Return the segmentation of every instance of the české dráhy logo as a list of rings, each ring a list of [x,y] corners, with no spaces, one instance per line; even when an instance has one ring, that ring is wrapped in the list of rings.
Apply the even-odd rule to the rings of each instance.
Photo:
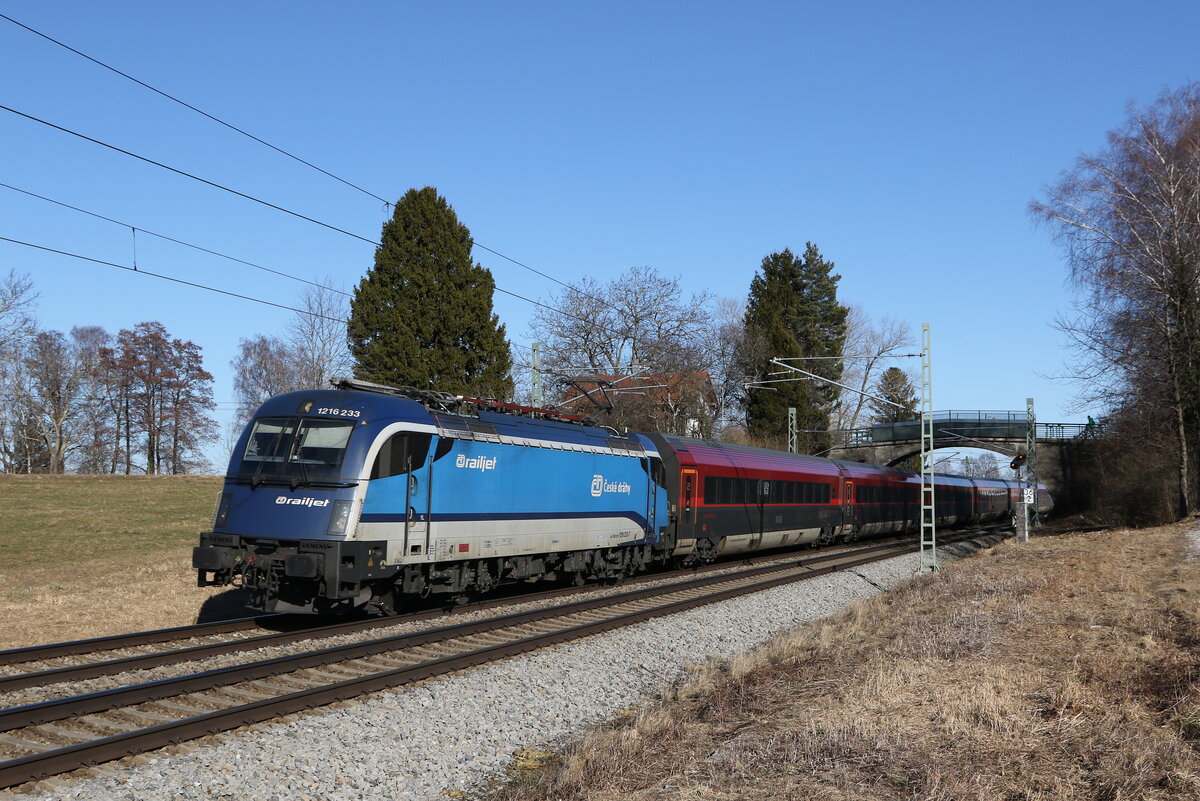
[[[606,482],[601,474],[597,474],[593,476],[591,484],[591,496],[598,497],[605,493],[609,493],[630,494],[632,488],[630,483],[623,481],[618,481]]]

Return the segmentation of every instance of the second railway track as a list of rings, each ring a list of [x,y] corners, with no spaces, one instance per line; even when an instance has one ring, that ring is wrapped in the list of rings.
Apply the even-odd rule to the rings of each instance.
[[[112,689],[0,710],[0,787],[11,787],[39,778],[259,722],[382,689],[393,687],[742,595],[908,553],[913,544],[884,543],[839,553],[815,555],[727,574],[708,576],[471,622],[427,629]],[[970,533],[944,538],[944,544],[978,535]],[[280,632],[297,640],[302,632]],[[60,673],[41,678],[60,682]],[[229,642],[207,647],[230,648]],[[99,663],[74,668],[96,669]],[[161,653],[142,658],[164,658]]]

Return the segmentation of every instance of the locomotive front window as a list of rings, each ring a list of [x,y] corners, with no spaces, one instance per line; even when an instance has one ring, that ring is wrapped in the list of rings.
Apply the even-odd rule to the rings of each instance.
[[[352,421],[288,418],[261,418],[255,422],[242,457],[242,473],[252,473],[261,477],[283,477],[307,479],[327,479],[339,477],[349,438],[356,425]]]

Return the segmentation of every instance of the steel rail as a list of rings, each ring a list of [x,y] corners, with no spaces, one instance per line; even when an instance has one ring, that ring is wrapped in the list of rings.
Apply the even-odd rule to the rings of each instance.
[[[268,677],[284,673],[470,635],[667,594],[807,567],[808,561],[800,561],[772,564],[735,573],[700,578],[522,612],[515,612],[479,621],[468,622],[320,649],[299,654],[287,655],[185,675],[119,687],[4,709],[0,709],[0,732],[151,701]],[[820,562],[890,550],[903,549],[912,543],[871,546],[835,555],[821,554]]]
[[[649,608],[615,615],[611,618],[569,626],[554,632],[524,637],[508,643],[503,643],[329,684],[111,736],[89,742],[47,750],[0,763],[0,787],[9,787],[42,777],[246,725],[487,662],[709,604],[878,561],[911,551],[910,547],[894,545],[870,555],[842,554],[859,557],[814,569],[800,563],[768,572],[795,571],[787,574]],[[624,593],[620,596],[584,601],[529,613],[522,613],[415,634],[446,639],[446,629],[459,629],[459,636],[466,636],[486,623],[507,620],[510,626],[587,610],[599,605],[620,605],[654,594],[665,595],[681,592],[681,584]],[[693,588],[713,583],[737,581],[764,569],[685,582]],[[976,534],[961,534],[955,540],[968,539]],[[82,701],[100,694],[64,700]],[[371,647],[379,642],[356,645]],[[69,716],[86,712],[74,711]]]
[[[276,647],[305,640],[336,636],[405,624],[439,617],[531,602],[596,590],[603,585],[586,585],[579,587],[560,588],[460,606],[421,611],[402,615],[341,622],[288,630],[255,636],[162,651],[0,676],[0,693],[63,682],[75,681],[269,647]],[[268,618],[289,617],[281,615],[270,615],[225,622],[230,628],[221,629],[218,624],[204,624],[64,643],[29,647],[49,649],[97,641],[105,644],[104,651],[139,644],[169,641],[169,632],[183,632],[179,639],[203,636],[196,630],[207,626],[206,635],[252,628]],[[731,568],[732,561],[665,573],[646,574],[622,580],[626,584],[637,584],[689,573],[702,573]],[[851,553],[866,553],[898,543],[888,542],[855,549],[816,554],[797,561],[818,564]],[[785,551],[769,555],[759,555],[739,562],[746,565],[790,559]],[[162,636],[159,640],[139,639],[148,636]],[[110,646],[114,641],[122,641],[124,646]],[[87,651],[77,650],[66,653],[81,654]]]
[[[266,615],[207,623],[203,623],[124,634],[110,635],[92,638],[0,650],[0,666],[25,663],[63,656],[91,653],[143,645],[239,631],[260,626],[268,619],[287,617],[282,615]]]
[[[272,620],[284,623],[290,619],[297,619],[297,630],[308,628],[320,629],[324,624],[316,626],[299,625],[300,616],[283,614],[268,614],[257,616],[67,641],[0,650],[0,667],[40,661],[59,657],[119,650],[130,647],[189,639],[265,627],[266,623]],[[591,584],[580,587],[558,588],[530,593],[390,616],[397,623],[431,618],[446,614],[460,614],[477,610],[589,591],[605,584]],[[772,553],[756,555],[748,558],[736,557],[712,564],[643,575],[622,579],[624,584],[667,578],[676,574],[707,572],[727,568],[737,563],[748,564],[782,558],[786,555],[785,549],[773,549]]]

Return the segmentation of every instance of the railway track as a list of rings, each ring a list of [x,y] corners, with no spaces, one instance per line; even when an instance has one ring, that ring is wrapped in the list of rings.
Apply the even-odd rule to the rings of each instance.
[[[732,573],[696,577],[683,581],[462,623],[441,626],[196,673],[0,710],[0,787],[13,787],[36,779],[259,722],[651,619],[911,552],[913,542],[881,544],[762,565]],[[321,636],[309,629],[262,636]],[[365,624],[396,625],[391,621],[354,621],[323,629]],[[942,538],[946,544],[979,535],[977,531]],[[253,639],[198,647],[230,647]],[[44,671],[22,675],[46,677]],[[48,680],[61,681],[59,672]]]
[[[358,619],[313,625],[311,617],[270,615],[35,646],[0,651],[0,695],[24,689],[78,681],[261,649],[415,623],[447,616],[552,599],[596,591],[598,585],[565,587],[486,600],[460,606],[427,609],[389,617]],[[795,551],[761,555],[689,569],[643,575],[622,580],[621,586],[630,586],[758,564],[785,561],[818,564],[838,556],[849,548],[827,549],[797,560]],[[903,536],[876,542],[869,549],[916,541]],[[869,552],[860,547],[855,552]]]

